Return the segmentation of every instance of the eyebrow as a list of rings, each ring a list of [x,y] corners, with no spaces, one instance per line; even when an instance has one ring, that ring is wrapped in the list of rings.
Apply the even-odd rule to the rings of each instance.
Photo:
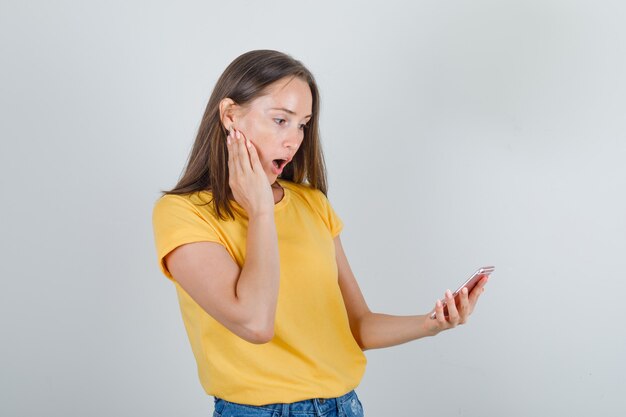
[[[285,108],[271,108],[271,110],[280,110],[292,115],[296,115],[297,114],[293,111],[289,109]],[[308,114],[310,115],[305,116],[305,118],[310,117],[312,117],[312,114]]]

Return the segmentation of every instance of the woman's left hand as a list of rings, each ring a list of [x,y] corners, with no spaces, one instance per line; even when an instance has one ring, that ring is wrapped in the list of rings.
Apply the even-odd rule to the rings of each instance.
[[[463,288],[456,298],[452,296],[451,290],[447,290],[445,296],[447,315],[445,315],[443,305],[441,300],[437,300],[434,310],[427,314],[423,322],[427,333],[431,335],[435,335],[442,331],[456,327],[457,325],[466,323],[473,311],[480,296],[484,291],[484,287],[488,281],[488,277],[483,277],[468,295],[468,288]],[[430,316],[435,312],[435,318],[431,320]]]

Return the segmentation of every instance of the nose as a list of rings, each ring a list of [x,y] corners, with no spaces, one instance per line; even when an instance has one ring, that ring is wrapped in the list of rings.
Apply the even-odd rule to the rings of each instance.
[[[283,146],[288,148],[294,151],[298,148],[303,139],[303,132],[297,128],[293,130],[290,129],[285,135],[283,139]]]

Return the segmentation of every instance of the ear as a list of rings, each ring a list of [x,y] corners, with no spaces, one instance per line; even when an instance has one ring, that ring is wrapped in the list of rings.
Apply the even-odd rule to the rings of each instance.
[[[232,99],[227,97],[221,100],[219,104],[220,118],[221,123],[225,131],[228,131],[230,127],[234,125],[236,117],[238,106]]]

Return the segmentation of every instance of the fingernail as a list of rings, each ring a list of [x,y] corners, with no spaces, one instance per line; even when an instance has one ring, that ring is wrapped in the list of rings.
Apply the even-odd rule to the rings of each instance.
[[[246,143],[248,148],[251,148],[252,145],[251,144],[249,140],[249,139],[246,138]]]
[[[241,135],[240,131],[237,131],[236,134],[238,139],[241,139]]]
[[[229,135],[227,137],[227,144],[230,145],[231,143],[231,136],[229,132]]]
[[[452,296],[452,294],[450,290],[448,290],[450,289],[446,290],[446,296],[447,298],[451,298]]]

